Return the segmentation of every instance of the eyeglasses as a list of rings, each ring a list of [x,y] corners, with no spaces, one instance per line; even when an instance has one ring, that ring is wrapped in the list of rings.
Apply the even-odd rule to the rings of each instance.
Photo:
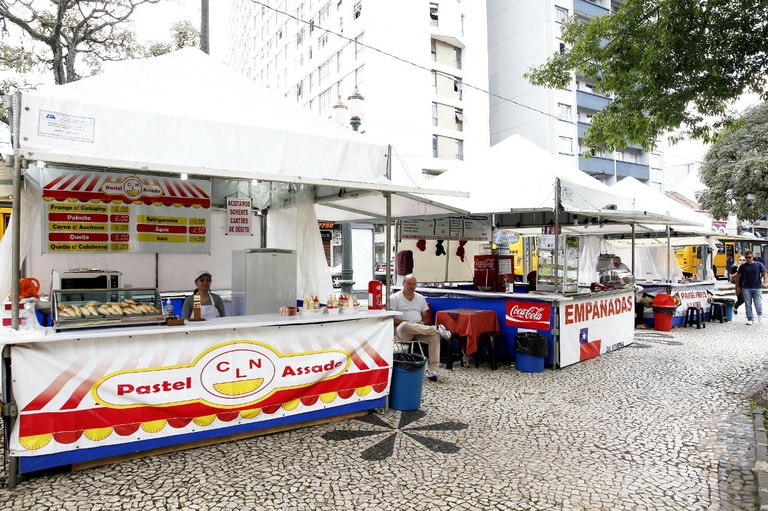
[[[745,256],[747,260],[748,259],[752,259],[754,257],[752,256]]]

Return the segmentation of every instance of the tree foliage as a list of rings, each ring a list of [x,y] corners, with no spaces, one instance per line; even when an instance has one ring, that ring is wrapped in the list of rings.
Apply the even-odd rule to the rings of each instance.
[[[734,214],[740,219],[751,221],[768,212],[768,123],[768,103],[763,103],[747,110],[742,119],[723,131],[704,157],[704,162],[700,170],[700,179],[709,189],[697,193],[697,197],[702,207],[709,210],[716,218],[725,219],[730,214]]]
[[[171,25],[170,33],[171,37],[171,42],[152,42],[147,45],[145,49],[145,56],[150,57],[162,55],[177,50],[187,47],[195,47],[199,46],[200,38],[200,32],[190,21],[180,21]]]
[[[0,22],[4,28],[4,36],[8,34],[9,24],[19,28],[23,34],[22,41],[18,46],[0,45],[0,61],[7,68],[24,73],[36,68],[52,71],[56,85],[67,83],[80,79],[79,69],[84,67],[95,73],[100,71],[102,63],[106,61],[121,60],[143,56],[143,49],[126,23],[138,7],[144,4],[156,4],[162,0],[0,0]]]
[[[766,72],[768,68],[768,0],[628,0],[614,13],[609,13],[587,20],[571,16],[561,27],[565,49],[549,58],[545,64],[533,68],[525,75],[532,84],[553,88],[569,88],[574,73],[595,83],[597,92],[614,98],[609,105],[594,115],[582,145],[594,149],[621,149],[629,145],[641,145],[647,152],[655,147],[655,139],[672,130],[681,129],[680,135],[712,142],[719,130],[733,121],[729,103],[746,92],[757,92],[766,100]]]

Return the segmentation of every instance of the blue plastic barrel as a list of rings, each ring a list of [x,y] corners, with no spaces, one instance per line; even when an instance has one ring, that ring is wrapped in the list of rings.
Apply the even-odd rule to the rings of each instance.
[[[424,368],[426,364],[426,359],[418,355],[401,353],[396,353],[393,362],[393,370],[389,398],[389,407],[396,410],[407,411],[416,410],[420,408],[424,373]]]
[[[532,373],[543,372],[544,368],[545,358],[525,354],[517,352],[515,359],[515,366],[518,371]]]

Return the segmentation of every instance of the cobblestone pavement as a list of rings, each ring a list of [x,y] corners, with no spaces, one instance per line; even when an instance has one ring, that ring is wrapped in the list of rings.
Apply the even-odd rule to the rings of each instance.
[[[69,473],[23,478],[16,489],[0,488],[0,509],[26,510],[354,510],[708,510],[749,510],[758,509],[753,428],[750,397],[763,390],[768,380],[768,324],[747,326],[742,313],[731,323],[708,323],[704,329],[676,328],[669,332],[637,330],[634,345],[564,369],[525,374],[507,366],[494,372],[485,366],[441,371],[438,383],[425,381],[421,410],[413,413],[382,409],[367,417]]]

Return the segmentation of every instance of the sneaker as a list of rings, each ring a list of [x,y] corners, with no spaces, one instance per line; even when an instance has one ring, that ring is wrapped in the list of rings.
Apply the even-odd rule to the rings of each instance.
[[[450,332],[442,325],[436,325],[436,330],[438,334],[442,339],[446,340],[450,340],[452,336],[451,332]]]
[[[436,372],[432,370],[427,369],[425,373],[428,380],[435,382],[438,380],[438,376]]]
[[[752,325],[753,323],[753,321],[751,320],[747,320],[746,323],[746,325]]]

